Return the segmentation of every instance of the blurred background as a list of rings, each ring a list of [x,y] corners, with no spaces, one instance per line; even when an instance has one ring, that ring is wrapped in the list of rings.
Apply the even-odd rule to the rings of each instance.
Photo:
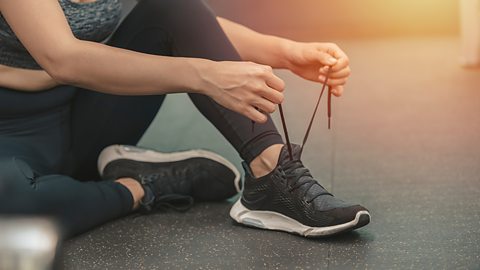
[[[413,1],[389,0],[385,1],[373,0],[354,1],[350,0],[325,1],[311,0],[298,1],[252,0],[234,1],[210,0],[209,1],[217,13],[252,27],[258,31],[296,38],[314,39],[330,40],[339,38],[356,39],[401,36],[450,35],[457,35],[459,31],[459,0],[423,0]]]

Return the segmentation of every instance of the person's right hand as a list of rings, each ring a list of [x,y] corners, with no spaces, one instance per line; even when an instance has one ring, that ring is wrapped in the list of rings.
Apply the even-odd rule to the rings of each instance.
[[[203,92],[212,98],[221,105],[245,116],[256,122],[263,123],[267,121],[267,116],[263,113],[272,113],[276,110],[276,105],[282,103],[284,98],[283,92],[285,85],[282,79],[275,75],[271,67],[250,62],[226,62],[210,62],[208,68],[200,70],[200,79],[202,80]]]

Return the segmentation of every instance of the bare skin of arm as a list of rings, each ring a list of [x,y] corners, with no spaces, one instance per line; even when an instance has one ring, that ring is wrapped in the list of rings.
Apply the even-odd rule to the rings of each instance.
[[[220,17],[217,19],[233,44],[236,48],[243,60],[270,66],[274,68],[289,69],[305,79],[319,82],[323,82],[325,72],[322,68],[329,65],[332,66],[329,83],[332,88],[335,95],[340,96],[343,92],[343,88],[350,74],[349,60],[345,53],[335,44],[329,43],[302,43],[274,36],[261,34],[241,25]],[[24,76],[26,72],[19,69],[8,70],[8,67],[0,65],[0,85],[15,89],[33,91],[44,90],[57,84],[59,84],[44,71],[29,72],[28,77]],[[329,61],[330,57],[335,57],[334,62]],[[9,78],[7,80],[6,71],[9,71]],[[19,81],[18,78],[24,78]]]
[[[32,70],[16,68],[0,65],[0,87],[4,87],[7,88],[21,91],[32,92],[39,91],[51,88],[59,84],[48,74],[44,71],[38,70]]]
[[[286,68],[306,79],[319,82],[323,81],[327,65],[332,67],[329,82],[335,95],[340,96],[350,73],[348,57],[333,43],[303,43],[258,33],[243,26],[222,18],[217,19],[244,61],[252,62],[216,62],[200,59],[153,56],[110,47],[102,44],[77,40],[72,34],[57,0],[40,1],[30,0],[0,0],[0,9],[13,29],[35,59],[46,71],[30,71],[40,84],[15,86],[15,77],[21,78],[27,71],[0,66],[0,86],[32,91],[46,89],[54,84],[70,84],[103,92],[128,95],[142,95],[178,92],[196,92],[209,95],[222,105],[243,114],[257,122],[264,122],[267,118],[257,111],[255,106],[265,112],[274,112],[276,104],[280,103],[283,99],[282,91],[285,83],[274,75],[271,68]],[[173,79],[169,74],[173,67],[180,76]],[[2,68],[10,71],[10,82],[2,72]],[[39,14],[50,14],[43,17]],[[136,89],[133,94],[130,89]]]
[[[73,35],[57,0],[0,0],[0,11],[24,46],[48,74],[58,83],[74,85],[102,92],[124,95],[144,95],[180,92],[190,92],[206,94],[222,105],[240,113],[260,123],[267,120],[266,116],[256,110],[255,106],[266,112],[273,112],[276,105],[283,101],[284,82],[275,75],[270,67],[249,62],[217,62],[201,59],[157,56],[144,54],[112,47],[99,43],[78,40]],[[175,71],[180,76],[171,76],[171,70]]]
[[[327,67],[331,67],[328,83],[332,88],[332,93],[337,96],[341,96],[348,78],[351,72],[349,65],[349,58],[336,44],[315,42],[304,43],[269,35],[261,34],[241,25],[223,18],[217,18],[220,24],[234,46],[241,56],[243,60],[271,66],[274,68],[288,69],[303,78],[309,80],[324,83]]]

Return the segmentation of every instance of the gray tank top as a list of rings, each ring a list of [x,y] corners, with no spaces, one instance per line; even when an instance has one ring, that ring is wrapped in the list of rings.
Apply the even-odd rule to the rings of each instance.
[[[99,0],[89,3],[76,3],[69,0],[58,0],[65,14],[73,33],[78,39],[99,42],[103,41],[113,32],[119,21],[121,16],[121,4],[120,0]],[[14,67],[30,69],[42,69],[36,62],[21,43],[15,35],[1,14],[0,15],[0,64]]]

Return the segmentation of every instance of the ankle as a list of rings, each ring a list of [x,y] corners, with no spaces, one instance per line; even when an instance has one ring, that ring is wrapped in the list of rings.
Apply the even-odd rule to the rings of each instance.
[[[253,174],[257,179],[268,174],[275,169],[277,165],[280,153],[283,146],[282,144],[276,144],[271,146],[266,149],[249,164],[251,170]]]
[[[137,209],[140,205],[140,201],[144,198],[145,192],[143,188],[140,183],[132,178],[120,178],[115,181],[126,187],[130,192],[132,194],[133,200],[133,204],[132,208],[133,210]]]

